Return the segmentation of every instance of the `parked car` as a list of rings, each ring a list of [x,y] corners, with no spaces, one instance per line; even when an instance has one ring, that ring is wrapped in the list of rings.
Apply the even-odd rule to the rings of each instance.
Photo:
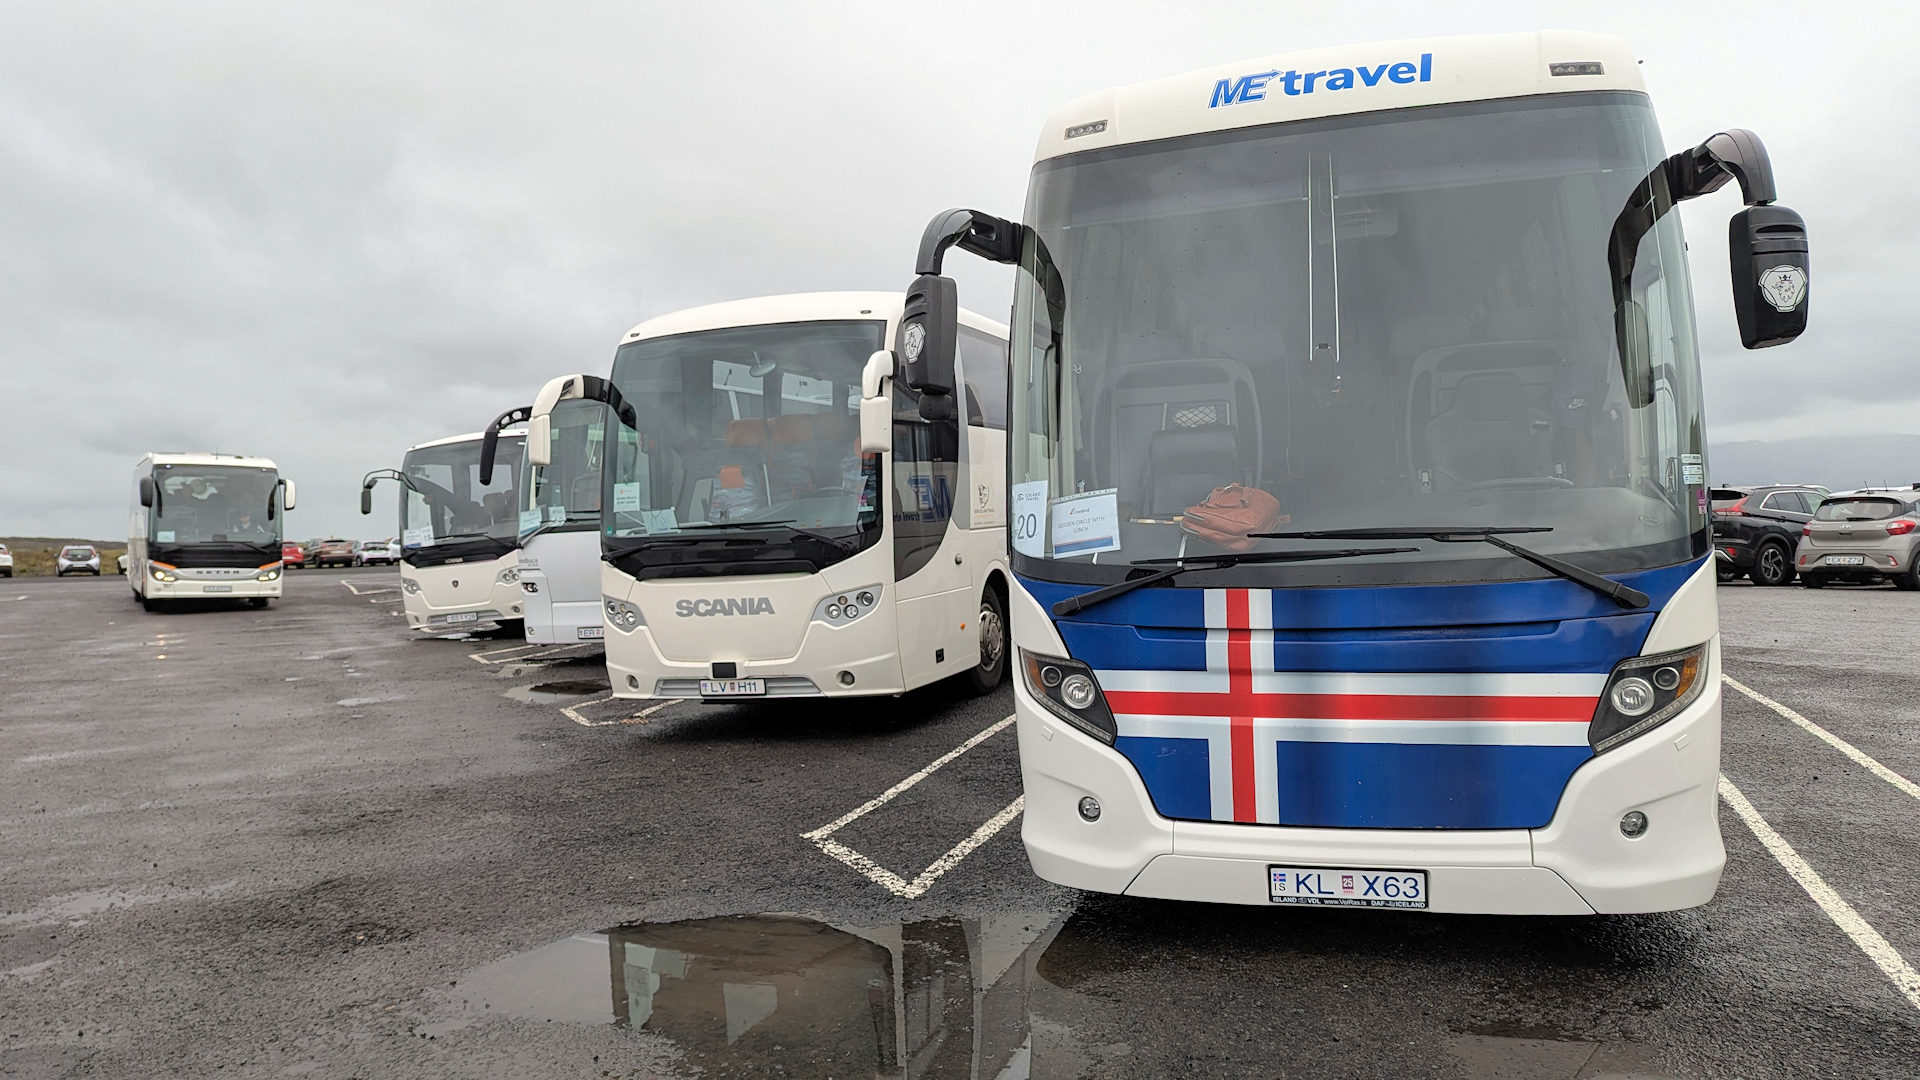
[[[1794,563],[1804,586],[1815,589],[1836,581],[1879,583],[1890,581],[1901,590],[1920,590],[1920,574],[1914,562],[1920,551],[1920,490],[1884,492],[1858,492],[1832,495],[1818,506],[1799,541]]]
[[[353,566],[358,564],[357,548],[353,541],[334,538],[329,538],[320,542],[312,556],[315,566],[323,569],[329,566]]]
[[[56,576],[64,576],[70,573],[88,573],[99,577],[101,570],[101,561],[98,551],[90,545],[69,545],[62,548],[56,559]]]
[[[361,565],[395,565],[400,561],[401,551],[400,545],[393,541],[362,541],[358,549],[358,557]]]
[[[1776,485],[1745,488],[1714,488],[1710,490],[1712,533],[1718,579],[1725,582],[1749,575],[1757,585],[1778,586],[1792,583],[1795,575],[1794,554],[1804,525],[1812,519],[1814,510],[1826,493],[1825,489],[1807,485]]]
[[[123,552],[118,555],[116,560],[118,572],[123,576],[127,574],[129,562],[128,555]]]
[[[307,563],[307,552],[305,547],[297,541],[285,541],[281,547],[281,559],[284,569],[288,570],[305,567]]]
[[[9,578],[13,577],[13,555],[5,544],[0,544],[0,577]]]

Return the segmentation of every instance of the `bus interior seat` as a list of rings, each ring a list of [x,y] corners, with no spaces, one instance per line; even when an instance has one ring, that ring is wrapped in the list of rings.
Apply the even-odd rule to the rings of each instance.
[[[1156,470],[1152,464],[1153,442],[1160,434],[1213,428],[1205,440],[1169,440],[1161,453],[1172,454],[1185,462],[1200,444],[1218,450],[1221,434],[1227,436],[1231,460],[1210,456],[1206,463],[1214,479],[1199,495],[1175,508],[1172,513],[1205,497],[1212,488],[1234,482],[1257,486],[1262,480],[1263,452],[1259,397],[1248,367],[1238,361],[1220,358],[1198,358],[1130,364],[1116,369],[1111,376],[1111,388],[1105,392],[1108,407],[1095,410],[1096,422],[1106,429],[1096,433],[1096,445],[1104,443],[1109,477],[1142,477],[1140,455],[1147,450],[1149,471],[1168,476],[1194,463],[1176,465],[1170,457]],[[1122,486],[1121,499],[1144,508],[1157,507],[1167,490],[1130,492]],[[1153,517],[1164,513],[1157,509],[1142,509]]]
[[[1413,361],[1407,380],[1406,433],[1413,490],[1431,490],[1443,448],[1434,441],[1434,423],[1454,408],[1463,384],[1478,377],[1499,374],[1512,379],[1513,389],[1490,390],[1491,384],[1477,384],[1468,394],[1493,393],[1495,400],[1471,405],[1473,415],[1483,415],[1498,407],[1497,402],[1517,395],[1517,407],[1528,413],[1530,426],[1535,420],[1551,425],[1551,403],[1562,363],[1562,351],[1559,342],[1540,340],[1492,342],[1471,342],[1428,348]],[[1451,422],[1440,430],[1451,435],[1461,430]],[[1469,414],[1463,412],[1452,419],[1457,422]],[[1549,470],[1525,475],[1551,475]]]
[[[1551,421],[1547,412],[1529,401],[1525,382],[1512,372],[1478,372],[1461,378],[1452,390],[1448,406],[1426,424],[1426,442],[1432,456],[1435,490],[1458,490],[1482,481],[1551,475]]]
[[[1229,425],[1217,424],[1207,426],[1156,431],[1151,435],[1140,482],[1141,512],[1148,517],[1165,517],[1179,514],[1186,508],[1204,501],[1215,488],[1237,481],[1242,467],[1235,433]]]
[[[768,433],[767,422],[757,417],[729,420],[726,428],[724,447],[695,451],[688,454],[686,475],[692,482],[684,503],[677,508],[682,521],[707,521],[736,519],[742,514],[766,505],[767,476],[764,452]]]
[[[792,413],[775,416],[768,421],[769,435],[768,460],[769,492],[783,498],[790,498],[812,488],[811,444],[814,436],[814,415],[806,413]]]

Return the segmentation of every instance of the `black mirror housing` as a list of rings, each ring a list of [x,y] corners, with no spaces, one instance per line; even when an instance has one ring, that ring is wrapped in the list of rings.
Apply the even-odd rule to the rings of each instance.
[[[1732,217],[1729,232],[1729,254],[1733,301],[1742,344],[1747,349],[1764,348],[1792,341],[1805,330],[1808,318],[1809,290],[1808,243],[1803,219],[1795,211],[1776,204],[1749,206]]]
[[[156,500],[156,486],[151,476],[142,476],[138,481],[139,500],[142,507],[147,508],[152,508]]]
[[[370,515],[372,512],[372,493],[371,489],[367,487],[363,487],[361,494],[360,505],[360,512],[364,515]]]
[[[916,278],[906,296],[895,351],[901,359],[901,380],[909,389],[922,394],[951,395],[955,388],[955,352],[957,340],[958,311],[957,288],[952,279],[934,274],[923,274]]]

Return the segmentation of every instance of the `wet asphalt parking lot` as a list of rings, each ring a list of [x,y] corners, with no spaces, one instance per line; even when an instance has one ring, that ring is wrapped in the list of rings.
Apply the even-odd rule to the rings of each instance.
[[[1718,898],[1704,909],[1658,916],[1534,919],[1197,906],[1083,895],[1035,879],[1022,854],[1010,691],[972,700],[944,688],[862,704],[639,705],[609,699],[597,652],[532,648],[498,636],[420,638],[404,628],[392,570],[294,573],[274,606],[144,615],[120,578],[4,581],[0,596],[0,1075],[1057,1077],[1260,1076],[1619,1077],[1912,1076],[1920,1060],[1920,743],[1920,597],[1883,588],[1721,588],[1726,687],[1722,825],[1731,858]]]

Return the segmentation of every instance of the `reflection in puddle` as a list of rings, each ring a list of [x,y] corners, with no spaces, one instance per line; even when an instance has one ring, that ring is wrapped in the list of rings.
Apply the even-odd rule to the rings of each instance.
[[[1079,1075],[1094,1055],[1071,1045],[1064,1026],[1029,1023],[1029,993],[1039,982],[1035,965],[1058,927],[1047,915],[933,919],[881,927],[834,926],[800,916],[766,915],[629,925],[572,938],[480,968],[457,981],[458,993],[470,1009],[540,1020],[613,1025],[659,1033],[672,1040],[706,1076],[821,1075],[895,1077],[976,1077],[988,1080],[1027,1078],[1038,1053],[1033,1032],[1047,1031],[1059,1065],[1045,1075]],[[435,1025],[446,1032],[464,1024]]]
[[[603,681],[579,680],[575,681],[554,681],[510,688],[503,695],[514,700],[534,704],[553,704],[609,692],[609,685]]]

